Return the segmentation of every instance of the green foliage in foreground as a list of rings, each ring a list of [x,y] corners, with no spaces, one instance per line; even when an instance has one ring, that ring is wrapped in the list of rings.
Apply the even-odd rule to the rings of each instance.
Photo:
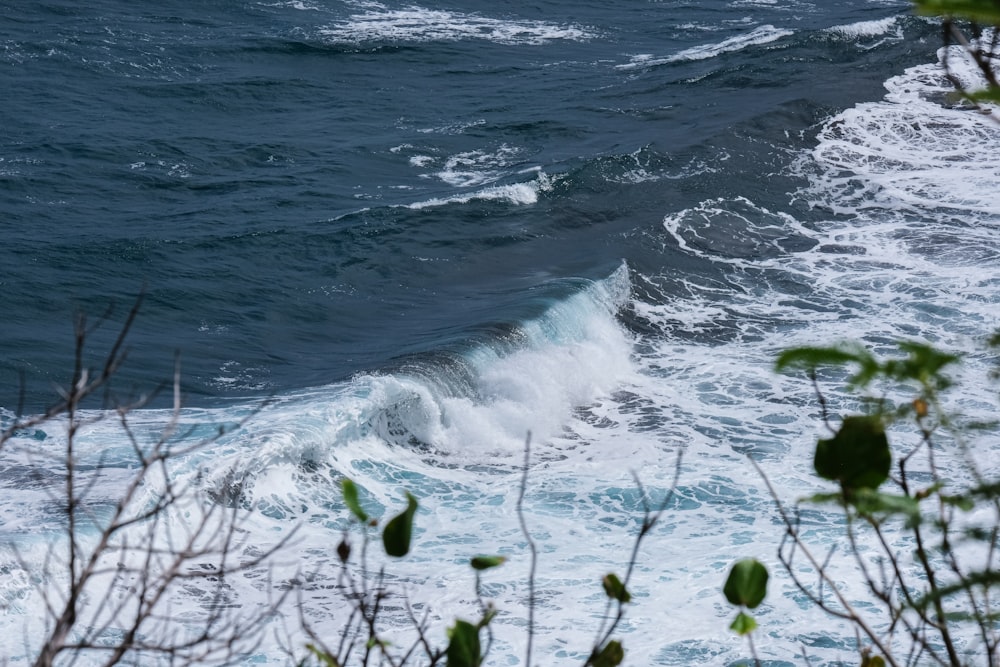
[[[385,527],[382,534],[383,545],[387,555],[399,558],[404,557],[409,552],[413,527],[414,516],[418,507],[417,499],[407,491],[407,508],[388,522]]]
[[[438,648],[428,635],[425,622],[416,618],[411,609],[407,610],[417,638],[410,646],[398,646],[384,634],[383,627],[399,628],[392,623],[384,623],[385,601],[397,593],[386,588],[384,567],[374,574],[369,567],[368,550],[374,532],[378,532],[380,520],[371,516],[361,503],[359,487],[352,479],[341,480],[342,499],[351,519],[353,529],[360,530],[360,555],[353,549],[349,529],[336,549],[342,568],[338,584],[345,602],[352,611],[351,618],[336,641],[336,647],[327,644],[305,623],[304,629],[314,641],[306,646],[309,655],[299,663],[301,667],[313,661],[323,667],[345,667],[350,664],[387,664],[395,667],[415,663],[430,666],[443,664],[447,667],[481,667],[489,653],[493,638],[491,625],[497,613],[492,604],[483,599],[480,590],[480,575],[502,565],[508,560],[500,555],[476,555],[468,562],[475,575],[475,593],[482,616],[476,621],[457,619],[447,630],[447,645]],[[616,667],[624,661],[625,651],[622,642],[611,638],[624,614],[625,606],[633,600],[628,585],[640,543],[657,523],[672,495],[672,489],[655,509],[644,504],[645,512],[624,580],[614,573],[607,574],[601,581],[607,600],[605,618],[583,667]],[[407,491],[405,508],[386,522],[379,532],[385,555],[402,559],[410,552],[415,519],[419,506],[418,500]],[[526,662],[531,665],[531,647],[534,629],[532,619],[534,598],[529,594],[529,614]],[[521,488],[523,493],[531,448],[526,444],[526,464]],[[524,526],[519,503],[518,510],[529,546],[534,552],[532,539]],[[533,590],[534,571],[533,567],[528,589]]]
[[[923,15],[934,16],[951,16],[988,25],[1000,24],[1000,5],[994,0],[914,0],[917,11]]]
[[[744,559],[734,563],[723,589],[723,593],[730,603],[740,608],[738,615],[730,626],[733,631],[742,636],[746,636],[756,628],[757,624],[753,617],[744,611],[744,609],[754,609],[762,603],[766,595],[766,587],[769,576],[766,566],[754,559]]]
[[[348,590],[346,601],[353,606],[357,624],[346,627],[339,641],[339,650],[328,647],[306,627],[315,642],[306,646],[312,658],[324,667],[345,667],[355,657],[363,666],[372,662],[379,664],[402,665],[409,661],[416,646],[400,655],[392,654],[393,643],[381,635],[379,621],[383,602],[390,594],[382,585],[384,571],[380,571],[374,587],[370,587],[366,556],[370,538],[369,531],[379,527],[379,520],[370,516],[361,504],[359,490],[354,480],[345,477],[341,482],[342,499],[352,518],[360,525],[362,533],[362,554],[361,571],[355,576],[349,569],[353,549],[346,533],[336,549],[343,568],[341,582]],[[489,649],[489,639],[484,646],[481,634],[488,628],[496,613],[492,606],[484,602],[479,594],[479,573],[502,565],[506,560],[504,556],[481,555],[471,558],[470,567],[475,571],[477,594],[483,613],[476,623],[457,618],[447,632],[448,644],[443,648],[431,648],[421,625],[415,622],[419,635],[418,645],[425,647],[428,666],[439,664],[443,660],[446,667],[480,667]],[[410,552],[416,512],[419,508],[419,501],[407,491],[405,509],[387,521],[381,531],[381,541],[386,555],[395,558],[404,558]],[[299,665],[305,665],[309,659],[303,659]]]
[[[949,372],[961,359],[925,343],[903,341],[894,354],[882,359],[856,343],[790,349],[776,360],[777,372],[805,374],[813,384],[827,435],[816,439],[812,465],[818,481],[816,492],[788,508],[764,476],[785,527],[785,537],[777,557],[797,589],[820,610],[853,626],[859,638],[857,663],[864,667],[879,667],[929,663],[954,667],[971,664],[1000,665],[1000,480],[988,478],[977,465],[968,436],[983,432],[968,429],[944,407],[944,394],[954,388]],[[360,577],[349,573],[351,549],[346,535],[339,548],[349,602],[355,605],[359,621],[339,653],[310,644],[311,656],[325,667],[345,667],[360,645],[360,663],[409,664],[415,648],[393,653],[394,646],[382,637],[377,618],[386,596],[380,570],[374,588],[367,584],[366,564],[362,559]],[[495,609],[480,597],[480,574],[504,564],[503,556],[478,555],[468,562],[475,573],[481,616],[476,622],[457,618],[448,630],[446,647],[433,649],[421,625],[417,625],[423,664],[453,667],[481,667],[489,653]],[[738,612],[729,629],[747,640],[759,665],[753,638],[758,622],[750,613],[765,601],[769,572],[756,558],[735,561],[721,591]],[[624,646],[610,635],[633,596],[626,586],[638,551],[634,550],[625,580],[610,572],[601,582],[614,620],[607,632],[601,631],[583,667],[615,667],[625,660]],[[823,505],[843,515],[844,549],[816,557],[798,519],[799,505]],[[386,523],[380,534],[385,554],[399,558],[409,553],[418,500],[407,492],[405,508]],[[358,487],[347,478],[342,482],[343,502],[362,532],[362,554],[366,553],[370,532],[380,525],[360,504]],[[821,385],[834,381],[842,383],[859,408],[854,413],[831,416]],[[838,565],[854,570],[869,600],[850,599]],[[655,512],[647,510],[636,546],[666,508],[666,499]],[[990,343],[1000,348],[1000,333]],[[985,432],[996,434],[995,424]]]
[[[860,491],[877,489],[888,477],[891,463],[889,444],[881,420],[871,416],[855,416],[844,417],[839,430],[831,438],[818,440],[815,452],[814,467],[817,474],[825,479],[837,482],[845,492],[856,493]]]
[[[975,90],[966,89],[960,79],[952,73],[947,53],[944,62],[947,75],[955,86],[959,97],[963,97],[975,105],[982,103],[1000,104],[1000,79],[997,75],[996,59],[1000,42],[1000,3],[995,0],[914,0],[915,9],[919,14],[941,17],[942,22],[945,45],[956,44],[960,46],[985,81],[985,87]],[[984,31],[983,27],[991,27],[991,31]]]
[[[858,647],[862,667],[911,664],[961,665],[997,665],[1000,659],[1000,480],[988,478],[978,465],[972,436],[996,434],[996,425],[965,425],[944,406],[944,393],[954,385],[948,373],[960,359],[924,343],[901,342],[896,355],[882,360],[856,343],[791,349],[780,355],[775,366],[779,372],[804,372],[811,379],[829,436],[817,438],[813,463],[817,478],[836,488],[817,492],[799,503],[832,506],[844,516],[844,548],[818,557],[812,552],[808,534],[800,530],[798,506],[786,507],[765,478],[787,530],[778,557],[794,584],[817,608],[852,625],[865,644]],[[731,603],[751,608],[761,600],[767,572],[746,559],[735,565],[723,592]],[[828,402],[821,389],[821,377],[841,379],[860,406],[860,411],[835,418],[827,413]],[[848,598],[842,578],[833,573],[839,564],[852,568],[872,599],[857,602]],[[741,613],[731,628],[750,639],[756,624]],[[992,440],[983,444],[987,451],[997,444]],[[1000,334],[990,344],[1000,348]]]
[[[785,572],[801,593],[819,609],[852,625],[859,638],[857,663],[864,667],[880,667],[927,663],[957,667],[970,664],[1000,664],[1000,480],[988,478],[977,465],[968,436],[984,432],[971,430],[945,408],[944,393],[955,389],[949,373],[961,359],[921,342],[898,342],[896,353],[881,359],[857,343],[790,349],[777,358],[778,372],[806,375],[813,385],[827,435],[817,437],[812,462],[818,480],[815,493],[787,507],[761,472],[786,529],[778,555]],[[371,586],[365,556],[371,533],[381,525],[361,504],[356,484],[348,478],[342,481],[343,502],[362,537],[360,571],[351,571],[352,551],[347,533],[338,549],[344,569],[341,580],[359,621],[341,640],[339,652],[313,643],[308,650],[323,667],[345,667],[353,660],[360,664],[443,664],[449,667],[481,667],[489,654],[496,610],[480,596],[480,575],[504,564],[504,556],[478,555],[470,559],[481,613],[479,620],[456,619],[448,629],[446,646],[434,649],[421,624],[414,622],[420,638],[411,648],[397,648],[383,636],[378,617],[388,596],[380,570]],[[734,562],[721,592],[738,611],[729,628],[747,641],[755,660],[754,633],[759,625],[751,613],[766,600],[769,571],[760,561],[748,557]],[[583,667],[615,667],[625,660],[624,646],[610,635],[633,597],[627,585],[638,551],[634,549],[625,578],[609,572],[601,582],[608,604],[609,630],[601,630]],[[810,533],[800,532],[799,506],[820,505],[843,516],[844,548],[814,556]],[[409,553],[418,500],[407,492],[405,508],[386,522],[379,535],[387,556],[401,558]],[[834,381],[844,385],[858,409],[838,417],[827,413],[829,402],[820,386]],[[635,545],[649,532],[666,506],[666,499],[655,512],[648,509]],[[843,565],[859,577],[849,593],[844,586]],[[869,593],[871,599],[855,600],[859,590]],[[992,342],[1000,348],[1000,334]]]

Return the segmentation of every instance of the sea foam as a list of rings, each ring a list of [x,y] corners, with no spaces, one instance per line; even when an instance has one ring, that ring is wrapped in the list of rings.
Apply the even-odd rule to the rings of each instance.
[[[487,201],[504,202],[516,205],[531,205],[537,203],[539,194],[552,188],[554,180],[543,172],[539,171],[536,178],[527,182],[488,186],[475,191],[441,198],[434,198],[406,205],[406,208],[417,210],[454,204],[464,204],[473,201]]]
[[[668,56],[658,57],[651,54],[633,55],[629,63],[617,65],[617,69],[632,69],[650,67],[678,62],[705,60],[719,56],[724,54],[774,42],[784,37],[794,34],[792,30],[777,28],[771,25],[763,25],[755,28],[749,32],[729,38],[717,43],[703,45],[689,48]]]
[[[489,41],[507,45],[542,44],[554,40],[584,41],[593,38],[594,34],[582,27],[535,21],[498,19],[472,14],[413,6],[402,9],[390,9],[376,3],[367,3],[367,11],[350,16],[347,20],[321,30],[321,34],[332,42],[345,43],[455,41],[471,39]]]
[[[905,210],[920,213],[939,210],[942,214],[968,216],[986,221],[1000,214],[1000,204],[994,194],[1000,187],[1000,173],[986,156],[1000,151],[1000,138],[995,124],[976,111],[948,103],[952,89],[940,64],[926,64],[910,68],[885,83],[888,93],[882,101],[859,105],[843,112],[826,124],[811,155],[811,160],[822,167],[809,194],[837,213],[847,213],[876,208],[897,212]],[[956,48],[952,53],[951,63],[956,75],[977,86],[975,73]]]

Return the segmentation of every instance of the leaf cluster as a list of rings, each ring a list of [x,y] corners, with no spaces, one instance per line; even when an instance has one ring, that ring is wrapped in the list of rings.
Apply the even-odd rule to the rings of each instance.
[[[442,649],[432,647],[425,634],[423,625],[417,624],[419,642],[401,655],[389,654],[394,645],[380,636],[378,621],[382,599],[388,595],[379,585],[375,590],[369,590],[367,582],[367,563],[363,560],[361,573],[357,579],[346,573],[353,551],[346,532],[336,550],[340,561],[345,570],[346,586],[350,592],[348,599],[356,606],[355,611],[362,619],[358,630],[367,636],[362,664],[368,664],[372,650],[382,654],[378,662],[393,665],[404,665],[418,646],[423,648],[429,665],[437,665],[443,660],[447,667],[480,667],[488,651],[490,639],[484,644],[481,637],[482,630],[489,632],[489,626],[495,615],[495,610],[480,598],[482,617],[475,623],[459,619],[447,630],[448,644]],[[408,555],[412,545],[415,517],[419,509],[419,502],[411,493],[405,492],[406,507],[387,521],[381,531],[381,541],[385,554],[393,558],[402,558]],[[368,530],[379,528],[380,519],[372,517],[362,504],[360,491],[356,483],[347,477],[341,481],[342,499],[351,516],[363,529],[362,560],[367,552]],[[336,652],[325,647],[320,641],[306,646],[314,659],[326,667],[342,667],[346,665],[355,644],[342,639],[341,649]],[[479,555],[470,559],[470,566],[476,574],[476,590],[479,597],[479,576],[481,572],[500,566],[506,561],[506,557],[495,555]],[[381,571],[378,576],[379,583],[384,575]]]
[[[766,588],[769,576],[768,571],[764,565],[755,559],[748,558],[737,561],[732,567],[723,588],[723,592],[729,603],[741,608],[729,628],[741,636],[746,636],[758,627],[756,621],[745,609],[755,609],[762,603],[766,596]]]
[[[919,14],[941,17],[945,46],[958,44],[986,82],[986,86],[978,90],[968,90],[952,71],[946,50],[943,62],[948,79],[954,84],[958,96],[966,99],[977,106],[981,103],[1000,104],[1000,84],[996,64],[997,48],[1000,43],[1000,3],[995,0],[914,0],[915,9]],[[991,35],[983,27],[992,27]]]
[[[379,535],[385,555],[399,559],[409,554],[419,502],[411,493],[406,493],[406,507],[386,522],[380,531],[381,520],[371,515],[362,502],[364,493],[353,480],[346,478],[341,481],[342,500],[351,520],[336,551],[342,566],[338,585],[352,614],[335,650],[327,647],[303,618],[303,627],[313,641],[306,647],[310,655],[299,664],[303,667],[311,660],[325,667],[345,667],[356,662],[362,666],[378,664],[400,667],[418,662],[429,667],[444,665],[448,667],[481,667],[488,656],[493,639],[492,623],[498,612],[481,594],[481,574],[505,564],[507,557],[499,555],[475,555],[468,562],[475,577],[475,591],[481,614],[479,620],[456,619],[446,632],[447,643],[443,648],[435,646],[427,632],[427,609],[422,620],[416,617],[409,605],[404,606],[418,637],[409,647],[392,645],[383,635],[385,600],[394,593],[384,587],[384,567],[375,575],[368,568],[368,547],[372,537]],[[635,478],[642,498],[644,513],[624,578],[610,572],[600,581],[607,600],[602,621],[591,650],[586,657],[583,667],[616,667],[624,661],[625,651],[621,641],[613,638],[632,599],[628,586],[638,558],[640,544],[656,525],[672,499],[680,469],[678,457],[672,486],[656,506],[651,506],[640,482]],[[534,627],[534,551],[530,532],[525,525],[521,504],[526,487],[530,456],[530,436],[525,446],[525,464],[517,510],[524,534],[532,553],[532,565],[529,575],[526,664],[533,665],[531,657]],[[349,533],[358,526],[361,530],[361,548],[353,550]]]
[[[960,358],[923,343],[903,341],[895,355],[882,360],[857,343],[843,343],[827,347],[802,347],[784,351],[775,362],[778,372],[805,371],[811,379],[831,436],[817,438],[813,461],[816,477],[836,484],[836,491],[818,491],[805,501],[838,505],[844,513],[844,552],[873,597],[872,602],[890,622],[886,630],[868,622],[869,613],[844,595],[841,581],[832,574],[833,549],[823,559],[813,555],[795,515],[787,511],[765,477],[787,531],[778,557],[798,589],[822,611],[851,623],[872,646],[859,648],[863,667],[922,663],[955,666],[970,664],[957,638],[972,630],[991,666],[1000,660],[997,599],[1000,573],[1000,482],[986,478],[978,468],[962,430],[942,406],[941,393],[953,386],[947,373]],[[827,401],[819,386],[818,373],[831,368],[843,372],[849,392],[861,393],[866,412],[832,419],[826,413]],[[739,594],[738,584],[764,576],[743,560],[732,571],[724,593],[732,604],[750,605],[749,591]],[[963,487],[942,472],[941,462],[946,455],[952,465],[966,466],[957,477],[972,481]],[[909,657],[903,662],[893,653],[900,635],[909,639]],[[732,629],[748,636],[755,626],[752,619],[737,617]],[[859,546],[862,533],[870,535],[878,553],[874,559]],[[902,536],[913,550],[900,552],[895,545]],[[809,583],[801,573],[811,570],[818,582]],[[939,441],[947,433],[947,448]],[[893,518],[903,518],[898,524],[888,522]],[[877,386],[883,395],[871,395]]]
[[[779,354],[774,367],[778,373],[799,370],[814,374],[818,369],[826,367],[845,367],[853,369],[847,380],[848,388],[856,389],[868,387],[878,378],[899,382],[910,382],[932,391],[941,391],[951,386],[951,380],[944,372],[947,367],[959,361],[959,357],[938,350],[928,344],[912,341],[899,341],[898,348],[906,356],[881,360],[857,342],[848,342],[822,347],[807,346],[788,349]]]
[[[989,25],[995,25],[1000,24],[1000,5],[994,0],[913,0],[918,13],[929,16],[950,16]]]

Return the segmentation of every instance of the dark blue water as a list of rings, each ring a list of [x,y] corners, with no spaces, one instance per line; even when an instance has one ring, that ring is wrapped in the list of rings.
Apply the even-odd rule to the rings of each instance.
[[[8,2],[0,19],[0,230],[0,310],[7,314],[0,332],[0,402],[11,404],[23,374],[30,404],[45,404],[52,384],[67,377],[73,314],[116,312],[93,339],[96,356],[139,293],[145,293],[125,376],[137,384],[170,377],[174,352],[179,352],[189,402],[230,395],[269,394],[333,381],[516,324],[575,290],[572,278],[604,278],[624,260],[637,271],[716,271],[670,249],[651,251],[647,239],[665,215],[711,197],[751,194],[760,205],[786,200],[793,183],[779,173],[790,152],[807,144],[817,123],[842,108],[883,95],[882,81],[905,66],[930,60],[936,45],[933,25],[905,16],[889,33],[872,36],[828,32],[829,27],[900,16],[907,3],[620,2],[410,5],[316,0],[307,2],[119,3]],[[525,189],[517,196],[487,188]]]

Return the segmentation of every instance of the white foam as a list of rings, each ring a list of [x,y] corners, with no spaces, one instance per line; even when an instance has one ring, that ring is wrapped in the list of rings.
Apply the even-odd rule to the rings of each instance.
[[[444,125],[426,128],[421,128],[416,131],[425,134],[443,134],[450,135],[461,134],[470,128],[474,127],[478,127],[486,124],[485,119],[476,119],[476,120],[448,123]]]
[[[456,188],[465,188],[474,187],[493,182],[514,173],[512,169],[522,151],[518,148],[504,143],[492,149],[465,151],[442,158],[432,154],[418,153],[409,156],[408,163],[413,167],[427,171],[420,175],[424,178],[434,178]],[[413,148],[412,146],[401,146],[390,150],[396,153]]]
[[[0,62],[12,63],[19,65],[24,63],[28,60],[34,59],[36,56],[25,53],[23,45],[18,42],[10,40],[5,40],[0,43]]]
[[[457,187],[472,187],[496,180],[504,174],[503,169],[510,166],[520,151],[516,148],[504,144],[493,151],[488,152],[479,150],[460,153],[447,158],[442,170],[433,175],[448,184]]]
[[[462,204],[474,201],[503,201],[516,205],[531,205],[537,203],[539,194],[552,188],[554,180],[542,172],[538,172],[538,177],[532,181],[502,185],[493,185],[468,193],[442,198],[434,198],[406,205],[406,208],[417,210],[453,204]]]
[[[823,486],[812,480],[808,464],[817,432],[816,403],[804,378],[776,378],[769,370],[777,351],[790,347],[862,339],[882,353],[890,340],[919,339],[970,355],[964,369],[955,374],[975,378],[954,408],[987,419],[993,414],[989,386],[982,382],[990,367],[977,342],[999,326],[996,285],[1000,284],[1000,213],[996,202],[1000,173],[989,157],[1000,149],[997,124],[975,112],[941,105],[949,88],[938,65],[913,68],[887,82],[888,94],[882,102],[860,105],[830,119],[820,131],[816,148],[803,155],[797,169],[812,182],[797,197],[836,216],[804,224],[790,213],[765,209],[748,198],[720,198],[664,216],[668,245],[721,268],[724,280],[665,274],[638,278],[659,298],[635,306],[635,313],[664,335],[640,361],[648,380],[634,391],[645,400],[638,417],[617,407],[604,415],[687,451],[688,475],[717,477],[725,490],[762,488],[760,482],[744,477],[734,452],[751,450],[787,501],[814,492]],[[680,515],[682,524],[696,516],[704,528],[684,527],[686,559],[719,562],[736,553],[767,558],[774,554],[773,527],[725,519],[707,505]],[[787,646],[816,635],[810,626],[823,618],[794,604],[795,594],[786,577],[778,576],[765,613],[757,618],[774,639],[758,649],[770,660],[802,661]],[[699,621],[686,636],[707,651],[718,651],[721,664],[735,658],[699,620],[706,617],[682,584],[663,582],[658,597],[683,600],[677,613]],[[817,660],[837,660],[850,653],[850,629],[824,625],[824,637],[837,645],[831,650],[810,648]],[[996,469],[997,435],[983,435],[978,452],[983,467]],[[852,600],[868,599],[848,563],[839,576]],[[815,544],[822,551],[837,541],[833,522],[815,527]],[[824,385],[833,413],[852,408],[848,396]],[[742,531],[747,542],[741,546],[730,536]],[[696,538],[716,530],[717,542]]]
[[[680,31],[690,32],[694,31],[707,32],[717,32],[725,28],[719,23],[714,22],[708,23],[688,22],[690,23],[677,24],[676,29]]]
[[[247,366],[235,360],[229,360],[220,365],[217,375],[209,381],[212,386],[224,388],[231,391],[236,390],[255,392],[264,390],[272,386],[269,377],[269,370],[264,367]]]
[[[890,32],[899,32],[900,28],[899,21],[899,17],[889,17],[884,19],[868,21],[864,21],[831,27],[826,31],[850,37],[872,37],[886,34]]]
[[[580,27],[536,21],[498,19],[472,14],[413,6],[402,9],[390,9],[376,3],[369,3],[368,11],[352,15],[345,21],[319,31],[323,36],[333,42],[348,43],[392,42],[397,43],[441,41],[481,40],[511,45],[542,44],[555,40],[585,41],[594,38],[594,34]]]
[[[533,431],[543,452],[548,436],[558,435],[576,408],[602,398],[632,373],[631,341],[613,317],[628,298],[628,270],[622,266],[612,276],[555,305],[535,321],[525,323],[510,351],[484,347],[466,357],[471,391],[448,390],[447,384],[419,375],[360,376],[350,382],[279,397],[243,428],[221,439],[210,448],[175,462],[170,478],[235,495],[231,501],[254,506],[240,535],[249,535],[254,548],[265,548],[300,523],[300,534],[276,562],[270,578],[257,571],[227,579],[233,599],[250,608],[276,586],[302,575],[301,562],[324,580],[336,576],[335,556],[329,546],[344,524],[337,480],[344,473],[358,480],[366,504],[375,515],[398,504],[402,489],[410,488],[433,513],[422,511],[417,521],[419,546],[408,560],[390,564],[392,573],[404,577],[416,603],[432,603],[434,623],[464,612],[463,599],[471,589],[455,582],[472,583],[462,557],[511,545],[516,522],[509,510],[526,431]],[[1,552],[0,561],[14,573],[0,582],[0,604],[9,599],[0,636],[0,651],[9,656],[21,655],[23,629],[40,638],[41,600],[30,578],[19,576],[20,568]],[[79,437],[80,462],[129,462],[132,448],[111,420],[93,422]],[[46,545],[34,514],[47,498],[45,489],[18,495],[18,502],[2,504],[4,537],[16,536],[20,526],[39,539],[34,547],[18,536],[21,554],[43,554]],[[252,405],[206,411],[184,410],[178,431],[192,438],[215,432],[214,423],[240,420]],[[328,589],[325,602],[310,586],[301,591],[318,630],[336,638],[345,608]],[[138,442],[148,442],[169,419],[167,411],[146,411],[136,414],[132,429]],[[201,618],[200,600],[194,586],[170,597],[174,618]],[[40,444],[31,433],[3,451],[5,464],[16,454],[58,444],[55,429]],[[401,424],[436,450],[436,454],[392,439],[391,429]],[[124,466],[90,491],[111,499],[129,468]],[[484,497],[502,501],[502,512],[482,514],[474,529],[467,519]],[[267,632],[260,663],[283,664],[281,648],[271,645],[273,633]],[[188,511],[197,516],[197,508],[183,507],[177,517],[163,517],[172,530],[181,530]],[[510,612],[523,604],[521,592],[511,589],[497,594],[511,602]],[[524,577],[522,559],[500,581]],[[307,641],[292,628],[295,651]],[[442,490],[452,501],[435,500],[433,496]],[[492,465],[494,472],[483,475],[483,465]],[[479,542],[473,547],[464,542],[472,536]],[[539,529],[548,521],[543,508]]]
[[[426,167],[436,161],[436,157],[425,155],[418,155],[409,157],[409,165],[420,168]]]
[[[631,69],[648,67],[678,62],[703,60],[713,58],[723,54],[742,50],[748,48],[774,42],[784,37],[794,34],[791,30],[777,28],[771,25],[763,25],[755,28],[749,32],[729,38],[718,43],[703,45],[686,49],[675,54],[663,57],[656,57],[650,54],[633,55],[629,63],[618,65],[616,69]]]
[[[279,7],[287,7],[301,11],[322,11],[322,8],[314,3],[306,2],[302,0],[282,0],[278,2],[264,3],[264,6]]]
[[[476,369],[473,394],[447,395],[422,382],[392,377],[383,379],[378,393],[390,395],[396,393],[417,398],[403,416],[408,432],[433,445],[438,452],[456,460],[500,462],[517,458],[522,450],[526,433],[530,432],[542,442],[548,441],[571,418],[573,409],[613,390],[631,371],[631,342],[608,311],[582,313],[593,306],[571,299],[548,314],[545,322],[528,323],[523,335],[534,344],[508,355],[499,355],[486,347],[478,351],[473,360]],[[548,336],[553,327],[561,333],[555,340]]]
[[[615,164],[613,168],[606,168],[604,178],[610,183],[630,183],[634,184],[670,180],[678,180],[690,178],[697,175],[715,173],[719,170],[716,165],[697,158],[681,166],[672,168],[661,167],[652,165],[642,148],[628,155],[627,160],[623,160],[624,164]],[[713,163],[724,161],[730,157],[726,152],[722,151],[712,157]]]
[[[777,11],[788,12],[797,14],[802,13],[813,13],[816,9],[815,3],[811,0],[735,0],[727,4],[729,8],[737,10],[751,10],[761,9],[767,11]]]
[[[24,158],[20,157],[10,158],[6,158],[0,155],[0,176],[9,177],[22,175],[22,169],[21,165],[35,165],[40,164],[40,161],[34,158]]]
[[[818,167],[813,186],[804,193],[805,197],[836,212],[848,214],[870,209],[923,213],[936,210],[964,216],[989,217],[1000,215],[1000,202],[994,194],[1000,190],[1000,170],[988,157],[1000,150],[1000,132],[997,125],[971,109],[944,105],[953,89],[939,64],[915,66],[886,82],[888,93],[883,101],[859,105],[838,115],[825,125],[809,158]],[[971,79],[971,68],[957,73]],[[953,57],[953,65],[960,66],[961,60]]]

